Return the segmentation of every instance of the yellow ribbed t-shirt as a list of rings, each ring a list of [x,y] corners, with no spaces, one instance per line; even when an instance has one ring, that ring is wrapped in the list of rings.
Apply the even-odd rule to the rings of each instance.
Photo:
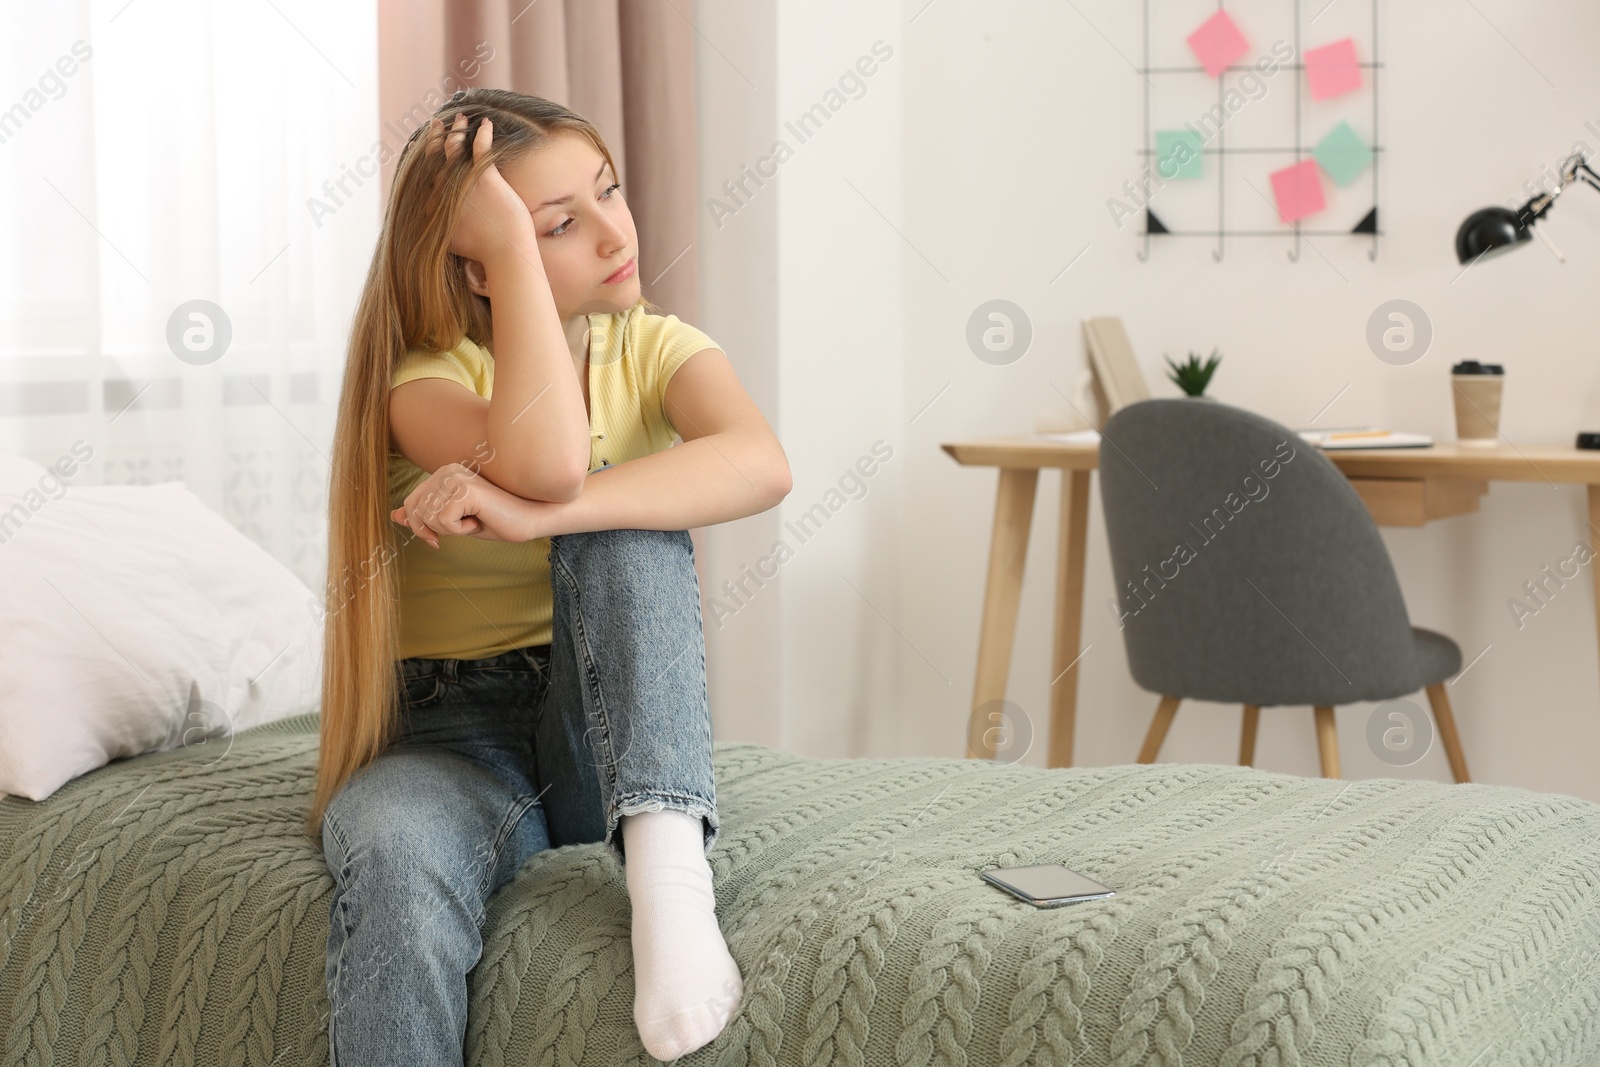
[[[523,543],[494,542],[467,536],[444,536],[437,551],[398,527],[400,657],[478,659],[551,641],[553,604],[548,562],[549,538]],[[671,315],[651,315],[636,306],[623,312],[588,315],[590,329],[588,373],[591,441],[590,473],[670,447],[677,435],[664,414],[664,393],[672,374],[695,352],[720,347],[703,332]],[[446,352],[410,350],[401,357],[391,378],[391,388],[420,377],[440,377],[455,381],[487,400],[492,394],[495,361],[486,349],[466,338]],[[393,450],[388,457],[390,508],[395,508],[429,474]]]

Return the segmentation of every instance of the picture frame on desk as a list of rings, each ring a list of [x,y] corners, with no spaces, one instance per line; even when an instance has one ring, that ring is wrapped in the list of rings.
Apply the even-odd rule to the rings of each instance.
[[[1114,316],[1100,316],[1082,319],[1082,328],[1087,359],[1091,369],[1091,389],[1098,411],[1093,423],[1097,430],[1114,414],[1123,407],[1150,397],[1150,391],[1120,317]]]

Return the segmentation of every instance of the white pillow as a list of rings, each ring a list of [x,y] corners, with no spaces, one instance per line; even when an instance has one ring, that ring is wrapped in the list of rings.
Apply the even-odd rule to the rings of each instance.
[[[52,471],[14,456],[0,458],[0,697],[0,793],[43,800],[69,780],[120,758],[201,743],[215,744],[220,758],[233,731],[316,710],[320,699],[322,622],[307,605],[316,601],[304,583],[177,481],[148,486],[69,486]]]
[[[31,460],[19,455],[0,453],[0,497],[9,497],[22,494],[26,490],[36,488],[40,485],[41,479],[45,479],[45,493],[57,492],[46,477],[46,468]],[[72,467],[70,457],[65,457],[63,463]]]

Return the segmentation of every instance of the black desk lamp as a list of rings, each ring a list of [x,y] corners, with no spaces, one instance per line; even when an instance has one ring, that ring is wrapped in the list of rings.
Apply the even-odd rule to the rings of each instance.
[[[1484,208],[1468,216],[1458,230],[1455,242],[1458,261],[1463,264],[1498,255],[1529,241],[1535,232],[1551,249],[1558,259],[1564,262],[1564,257],[1549,240],[1542,229],[1535,231],[1533,224],[1544,216],[1565,187],[1575,181],[1582,181],[1600,190],[1600,175],[1588,166],[1584,152],[1580,150],[1569,157],[1561,167],[1560,182],[1555,190],[1541,192],[1514,211],[1502,206]]]
[[[1566,260],[1542,229],[1534,230],[1534,223],[1543,218],[1565,187],[1576,181],[1582,181],[1600,190],[1600,175],[1588,166],[1585,153],[1579,149],[1562,164],[1557,189],[1543,191],[1514,211],[1502,206],[1487,207],[1471,214],[1460,224],[1455,241],[1457,260],[1464,265],[1495,256],[1528,242],[1533,233],[1537,233],[1561,262]],[[1578,432],[1576,446],[1581,449],[1600,449],[1600,432]]]

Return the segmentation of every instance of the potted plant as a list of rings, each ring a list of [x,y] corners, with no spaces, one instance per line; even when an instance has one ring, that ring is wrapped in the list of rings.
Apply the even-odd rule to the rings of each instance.
[[[1212,354],[1203,361],[1197,353],[1191,351],[1186,361],[1182,364],[1175,363],[1167,356],[1166,361],[1170,369],[1168,376],[1189,398],[1211,399],[1203,395],[1213,373],[1220,361],[1220,352],[1214,347]]]

